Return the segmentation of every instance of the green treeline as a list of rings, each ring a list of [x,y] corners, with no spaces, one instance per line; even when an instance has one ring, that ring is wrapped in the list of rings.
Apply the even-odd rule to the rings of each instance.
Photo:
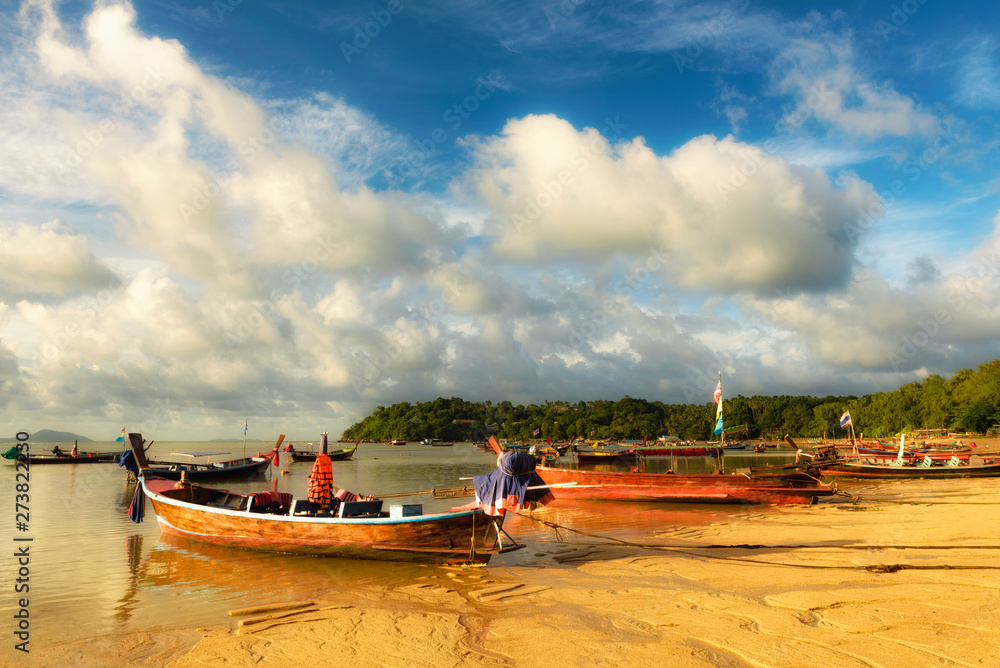
[[[513,405],[510,401],[474,403],[455,398],[412,404],[405,402],[386,407],[378,406],[371,415],[343,432],[344,440],[386,441],[392,439],[417,440],[435,438],[450,441],[485,439],[491,433],[508,440],[595,438],[606,439],[650,439],[674,433],[685,439],[708,440],[715,425],[716,405],[710,401],[700,405],[652,402],[627,396],[619,401],[601,400],[582,402],[548,401],[541,405]],[[746,425],[746,432],[732,434],[730,439],[757,438],[781,438],[785,433],[805,437],[819,437],[825,432],[833,439],[847,435],[839,425],[840,416],[849,409],[857,434],[883,436],[925,428],[940,428],[981,433],[1000,423],[1000,359],[981,365],[977,370],[963,369],[947,380],[936,374],[905,385],[895,391],[855,397],[761,396],[724,398],[724,420],[726,429]]]

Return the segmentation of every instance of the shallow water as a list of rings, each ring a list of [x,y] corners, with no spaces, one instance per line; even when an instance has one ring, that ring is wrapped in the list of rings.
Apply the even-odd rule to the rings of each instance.
[[[68,645],[85,638],[218,624],[229,609],[268,602],[321,598],[331,590],[369,583],[392,585],[426,575],[433,566],[304,557],[221,548],[163,536],[148,501],[145,522],[133,525],[127,516],[134,489],[116,464],[36,465],[30,469],[29,530],[23,533],[15,528],[15,467],[7,464],[0,469],[11,481],[0,490],[0,499],[9,516],[2,521],[8,546],[30,546],[30,590],[16,595],[29,598],[32,647]],[[471,485],[460,478],[486,473],[495,466],[495,457],[466,444],[445,447],[362,444],[352,460],[333,463],[335,485],[357,492],[377,494]],[[746,507],[655,503],[618,504],[609,502],[561,501],[542,509],[537,516],[549,522],[620,540],[651,542],[698,527],[739,517]],[[534,554],[551,548],[568,534],[521,516],[509,515],[504,529],[528,548],[495,557],[488,568],[531,566]],[[291,463],[282,452],[280,467],[251,479],[211,483],[240,493],[270,489],[304,496],[311,463]],[[244,444],[156,443],[150,453],[155,459],[167,458],[171,452],[224,450],[242,457]],[[706,457],[649,459],[648,470],[710,471],[715,461]],[[425,511],[439,511],[468,502],[469,498],[441,499],[425,495],[386,500],[386,504],[423,503]],[[726,455],[729,468],[785,459],[771,454],[762,456]],[[0,584],[10,592],[18,576],[15,559],[0,561]],[[8,636],[0,649],[0,658],[18,660]],[[115,450],[113,444],[88,444],[87,451]],[[248,455],[267,448],[267,444],[248,444]],[[49,452],[51,445],[34,444],[32,452]],[[11,538],[30,538],[31,542],[13,542]]]

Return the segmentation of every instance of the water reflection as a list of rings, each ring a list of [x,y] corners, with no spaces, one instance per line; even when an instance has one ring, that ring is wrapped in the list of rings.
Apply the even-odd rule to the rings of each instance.
[[[212,546],[162,535],[148,500],[144,524],[132,524],[127,517],[135,486],[126,482],[124,471],[113,464],[72,464],[34,467],[31,471],[31,607],[33,636],[40,644],[146,630],[223,624],[229,609],[267,602],[322,600],[334,594],[353,595],[367,583],[398,586],[440,570],[433,566],[344,560],[263,553]],[[335,485],[360,493],[426,492],[471,484],[460,479],[491,471],[497,458],[464,443],[448,448],[414,445],[402,447],[362,444],[353,460],[333,462]],[[701,527],[733,518],[741,509],[657,503],[621,503],[579,500],[561,500],[536,512],[536,517],[567,527],[626,540],[667,541],[681,529]],[[524,515],[508,517],[504,528],[529,549],[497,556],[488,568],[540,565],[534,555],[580,537],[543,525]],[[243,493],[271,489],[304,496],[311,463],[293,463],[282,456],[281,466],[253,479],[227,481],[212,485]],[[714,464],[713,458],[648,458],[647,467],[671,467],[677,472],[699,472]],[[426,511],[441,511],[466,502],[463,498],[438,499],[427,493],[389,499],[386,504],[421,503]],[[773,456],[726,457],[726,467],[778,462]],[[165,452],[205,449],[205,444],[155,444]],[[15,577],[10,559],[0,561],[0,582],[11,583]],[[0,486],[0,505],[14,507],[13,485]],[[210,447],[240,454],[243,444],[214,445]],[[6,474],[13,480],[14,466]]]

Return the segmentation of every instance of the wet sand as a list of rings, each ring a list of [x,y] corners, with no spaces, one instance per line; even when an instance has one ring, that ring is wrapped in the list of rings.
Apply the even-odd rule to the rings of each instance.
[[[856,504],[840,496],[813,506],[745,507],[713,523],[668,525],[648,537],[649,547],[617,544],[564,530],[561,543],[550,542],[498,558],[487,568],[427,568],[399,586],[357,582],[346,590],[320,589],[305,611],[240,627],[241,617],[222,617],[211,627],[94,640],[92,645],[52,650],[45,665],[107,665],[234,666],[361,665],[414,666],[598,665],[745,666],[1000,666],[1000,479],[840,483],[843,489],[861,499]],[[539,517],[558,522],[558,506],[542,510]]]

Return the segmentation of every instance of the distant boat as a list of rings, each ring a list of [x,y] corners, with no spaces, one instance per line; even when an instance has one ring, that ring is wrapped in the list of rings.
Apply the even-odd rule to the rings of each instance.
[[[948,460],[934,459],[927,455],[922,459],[905,456],[905,437],[901,437],[899,449],[896,460],[877,456],[845,457],[834,446],[818,449],[815,455],[806,455],[810,461],[801,463],[801,466],[810,466],[827,475],[837,478],[870,479],[965,478],[1000,477],[1000,458],[985,459],[977,458],[977,464],[968,458],[963,459],[956,454]],[[796,443],[786,435],[785,440],[794,447]],[[786,465],[787,469],[794,465]]]
[[[267,454],[215,462],[210,461],[212,457],[221,455],[232,456],[227,452],[209,452],[171,453],[171,457],[186,457],[190,460],[183,462],[165,461],[149,461],[149,470],[162,478],[173,480],[180,480],[183,474],[189,480],[206,481],[250,477],[264,472],[272,462],[285,436],[282,434],[271,452]],[[208,461],[197,462],[195,460],[208,457]]]
[[[436,442],[431,444],[432,446],[437,447],[450,447],[455,445],[455,443],[453,442]]]
[[[401,439],[394,439],[390,441],[390,444],[394,446],[399,446],[406,445],[408,441]]]
[[[332,460],[348,460],[352,458],[355,453],[359,443],[356,443],[354,446],[327,452],[327,456]],[[314,461],[319,453],[318,451],[296,451],[289,452],[290,457],[293,462]]]
[[[45,464],[66,464],[89,463],[107,463],[114,462],[122,452],[117,451],[115,452],[82,452],[75,456],[63,453],[56,454],[34,455],[28,455],[27,459],[30,465]]]
[[[225,452],[197,452],[195,453],[171,453],[171,456],[182,456],[191,457],[191,462],[172,462],[156,461],[150,462],[150,471],[163,478],[173,480],[179,480],[184,473],[191,480],[219,480],[253,476],[264,472],[273,460],[273,454],[266,456],[256,456],[218,462],[194,462],[196,458],[230,454]]]

